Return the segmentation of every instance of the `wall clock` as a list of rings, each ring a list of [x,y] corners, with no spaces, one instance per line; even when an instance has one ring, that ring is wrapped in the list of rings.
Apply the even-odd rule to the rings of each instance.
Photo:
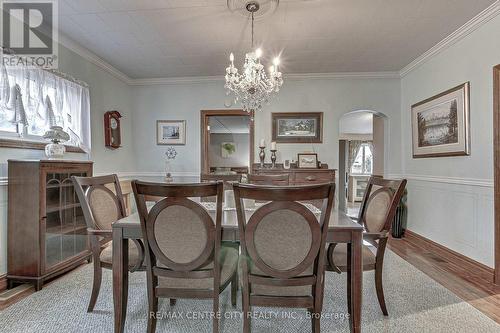
[[[120,118],[122,117],[118,111],[109,111],[104,114],[105,145],[105,146],[114,149],[121,147],[121,139]]]

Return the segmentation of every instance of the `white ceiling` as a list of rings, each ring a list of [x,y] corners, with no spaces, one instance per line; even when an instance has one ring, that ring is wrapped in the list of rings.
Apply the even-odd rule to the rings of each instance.
[[[386,71],[398,71],[494,2],[496,0],[281,0],[277,12],[256,22],[256,43],[263,48],[266,64],[271,57],[281,54],[283,73],[373,72]],[[59,0],[59,27],[62,32],[132,78],[146,78],[223,75],[231,51],[235,52],[236,66],[241,66],[245,52],[250,49],[250,36],[249,21],[237,14],[233,14],[226,8],[226,0]]]
[[[373,134],[373,113],[366,111],[361,111],[348,114],[342,116],[339,122],[339,127],[340,133],[347,134]]]

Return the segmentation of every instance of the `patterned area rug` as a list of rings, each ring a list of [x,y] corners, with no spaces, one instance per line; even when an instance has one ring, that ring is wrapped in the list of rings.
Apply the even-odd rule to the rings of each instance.
[[[380,310],[375,293],[373,272],[364,273],[363,312],[362,318],[363,332],[500,332],[500,326],[493,321],[390,251],[387,251],[384,276],[385,288],[389,317],[384,317]],[[92,282],[92,268],[90,264],[76,270],[21,301],[0,312],[0,332],[12,333],[45,332],[113,332],[112,295],[112,276],[110,270],[105,270],[100,294],[94,313],[86,313]],[[179,299],[172,309],[167,300],[160,300],[160,315],[164,318],[158,321],[157,332],[212,332],[210,315],[211,301],[185,300]],[[327,276],[323,314],[321,325],[321,332],[349,332],[348,320],[346,316],[346,275],[328,272]],[[254,317],[252,323],[252,332],[310,332],[311,328],[310,321],[305,310],[254,308]],[[145,273],[138,272],[130,275],[128,311],[125,332],[145,332],[147,307]],[[230,293],[228,287],[220,296],[221,309],[220,332],[242,332],[241,305],[241,294],[236,309],[230,305]]]

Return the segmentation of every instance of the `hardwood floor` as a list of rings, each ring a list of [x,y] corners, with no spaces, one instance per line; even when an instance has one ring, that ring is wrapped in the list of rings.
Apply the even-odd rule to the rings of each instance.
[[[493,275],[491,271],[484,270],[471,263],[470,260],[464,260],[457,257],[445,250],[424,240],[410,232],[406,234],[403,239],[398,239],[390,238],[388,245],[390,249],[411,264],[473,306],[480,311],[500,324],[500,285],[493,284]]]

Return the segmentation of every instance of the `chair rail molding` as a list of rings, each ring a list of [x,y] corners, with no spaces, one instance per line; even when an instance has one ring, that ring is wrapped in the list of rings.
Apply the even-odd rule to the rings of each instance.
[[[408,180],[429,182],[440,183],[461,185],[474,186],[482,187],[493,188],[493,179],[469,178],[456,177],[436,176],[427,175],[409,174],[389,174],[388,177],[398,179],[406,178]]]

